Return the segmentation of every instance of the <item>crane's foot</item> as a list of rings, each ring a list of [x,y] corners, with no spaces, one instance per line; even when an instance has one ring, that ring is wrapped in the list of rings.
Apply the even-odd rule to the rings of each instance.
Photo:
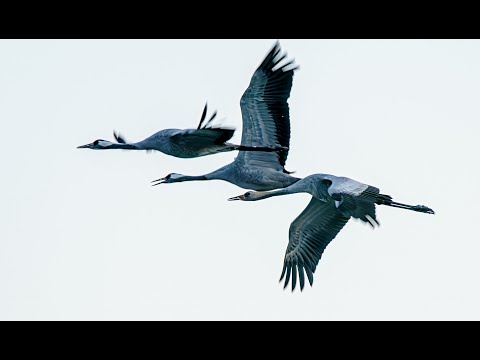
[[[283,146],[269,146],[269,148],[273,151],[288,151],[289,149],[289,147]]]
[[[412,210],[425,213],[431,214],[435,214],[435,212],[431,209],[430,208],[423,205],[417,205],[412,207]]]

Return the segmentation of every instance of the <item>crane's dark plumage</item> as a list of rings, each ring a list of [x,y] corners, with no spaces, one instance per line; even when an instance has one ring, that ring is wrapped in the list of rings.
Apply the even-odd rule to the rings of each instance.
[[[242,151],[258,151],[267,152],[284,151],[287,147],[279,146],[271,146],[267,144],[263,144],[259,146],[244,146],[226,142],[233,137],[235,129],[210,125],[217,113],[216,110],[208,120],[206,120],[207,104],[205,105],[200,121],[196,129],[164,129],[137,143],[127,143],[124,137],[114,131],[114,136],[117,143],[99,139],[92,143],[78,147],[98,150],[113,149],[136,150],[156,150],[175,157],[184,158],[192,158],[209,155],[217,153],[237,150]]]
[[[282,54],[279,42],[277,41],[253,74],[249,85],[241,97],[240,102],[242,117],[242,131],[241,146],[252,147],[259,147],[267,144],[284,149],[280,151],[270,152],[261,151],[249,152],[244,151],[239,153],[233,162],[208,174],[197,176],[190,176],[172,173],[167,176],[153,181],[154,185],[187,181],[208,180],[224,180],[243,188],[259,190],[270,190],[287,186],[299,180],[299,178],[290,176],[290,172],[285,170],[285,165],[289,150],[290,136],[290,121],[288,101],[291,90],[294,72],[299,67],[294,65],[292,60],[282,64],[287,54]]]
[[[216,109],[208,121],[204,123],[205,117],[206,119],[207,106],[205,106],[198,126],[197,129],[207,128],[207,127],[215,117],[217,114],[217,112]]]
[[[336,236],[348,221],[350,217],[344,215],[338,211],[334,211],[335,206],[334,201],[322,202],[313,196],[308,205],[296,219],[291,224],[289,230],[289,243],[287,247],[280,282],[285,276],[284,289],[288,286],[290,275],[292,276],[292,290],[296,287],[297,268],[300,281],[300,288],[303,289],[304,285],[304,270],[311,287],[313,283],[313,274],[320,259],[326,247]]]
[[[122,136],[116,132],[114,130],[114,136],[115,140],[119,143],[126,144],[126,141],[123,136]]]
[[[294,72],[300,67],[292,66],[294,59],[282,65],[278,65],[286,58],[287,53],[281,54],[280,42],[276,42],[261,64],[254,73],[251,79],[250,84],[242,96],[240,102],[243,123],[241,144],[246,144],[250,146],[258,146],[264,142],[280,144],[288,149],[274,154],[257,153],[252,156],[240,153],[236,160],[245,164],[251,162],[278,164],[283,172],[290,173],[284,168],[288,154],[291,132],[288,100],[291,91]]]
[[[302,291],[305,283],[305,274],[311,286],[313,282],[313,275],[325,249],[341,230],[351,217],[356,218],[369,224],[373,227],[379,225],[376,218],[375,205],[386,205],[425,213],[434,214],[434,210],[422,205],[410,205],[393,202],[391,196],[379,193],[378,188],[344,177],[339,177],[327,174],[315,174],[306,177],[287,187],[273,191],[249,192],[242,195],[230,198],[228,200],[256,201],[271,197],[296,193],[308,193],[312,195],[310,202],[302,212],[291,224],[289,230],[289,241],[286,251],[280,281],[285,279],[284,288],[287,287],[291,278],[292,291],[296,288],[298,275],[300,285]]]

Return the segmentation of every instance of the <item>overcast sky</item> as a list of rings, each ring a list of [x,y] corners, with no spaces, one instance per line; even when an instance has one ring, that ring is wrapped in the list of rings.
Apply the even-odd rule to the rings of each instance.
[[[99,151],[75,148],[98,139],[112,140],[114,128],[129,141],[138,141],[164,128],[195,128],[207,100],[211,114],[216,108],[222,124],[238,128],[231,142],[241,142],[240,98],[259,64],[277,39],[165,40],[116,40],[0,40],[0,119],[2,124],[0,195],[0,320],[480,320],[480,237],[478,233],[480,101],[480,40],[349,40],[279,39],[282,47],[301,67],[295,74],[290,98],[291,144],[286,168],[300,177],[319,172],[351,177],[379,188],[398,202],[427,205],[436,211],[435,216],[383,206],[376,207],[381,226],[376,229],[352,219],[326,249],[314,275],[314,284],[293,292],[279,284],[290,224],[306,206],[311,195],[298,194],[253,202],[227,202],[227,198],[247,191],[222,180],[149,186],[151,181],[172,172],[194,175],[207,173],[234,160],[236,151],[195,159],[179,159],[155,152],[113,150]]]

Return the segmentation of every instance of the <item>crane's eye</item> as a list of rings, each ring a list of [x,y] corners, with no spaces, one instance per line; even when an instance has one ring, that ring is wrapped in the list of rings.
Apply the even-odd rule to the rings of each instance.
[[[249,192],[245,193],[245,197],[246,195],[247,197],[251,195],[251,194],[252,193]]]
[[[98,140],[95,140],[93,144],[95,146],[97,146],[99,142]]]

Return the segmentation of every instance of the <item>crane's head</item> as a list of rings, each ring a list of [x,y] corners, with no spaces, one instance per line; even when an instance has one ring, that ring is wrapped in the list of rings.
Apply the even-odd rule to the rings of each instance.
[[[246,201],[254,201],[258,200],[263,199],[266,192],[249,191],[244,194],[226,199],[229,201],[239,200]]]
[[[97,149],[95,150],[102,149],[110,149],[116,143],[112,143],[112,142],[100,139],[93,141],[92,143],[76,147],[78,148],[82,148]]]
[[[152,181],[153,184],[151,185],[153,186],[166,183],[170,183],[181,182],[185,177],[186,176],[179,174],[175,173],[171,173],[162,178],[157,179]]]

